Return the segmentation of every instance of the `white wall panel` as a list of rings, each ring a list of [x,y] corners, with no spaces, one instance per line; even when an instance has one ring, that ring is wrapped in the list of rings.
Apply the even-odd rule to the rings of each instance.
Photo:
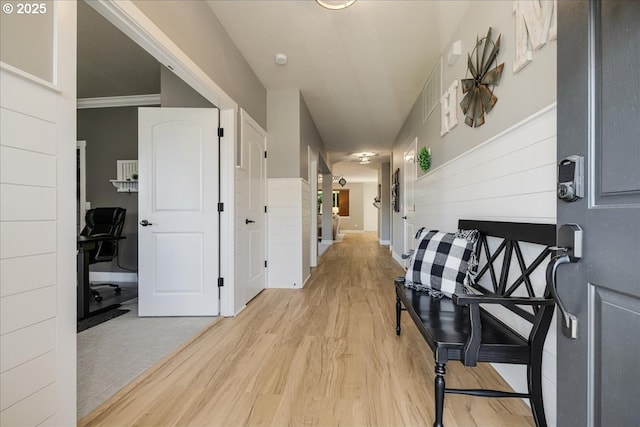
[[[55,188],[33,187],[20,185],[4,184],[0,184],[0,218],[4,221],[31,221],[56,220],[56,214],[57,202],[56,200],[57,192]]]
[[[51,384],[29,396],[23,400],[8,408],[0,413],[0,425],[5,426],[35,426],[50,419],[56,413],[57,397],[57,390],[55,384]]]
[[[56,253],[48,254],[6,259],[0,260],[0,297],[3,297],[52,285],[56,283]]]
[[[2,207],[0,211],[0,303],[2,312],[0,335],[0,426],[76,425],[76,270],[75,266],[76,202],[76,2],[54,2],[52,44],[53,85],[13,67],[0,64],[0,187]],[[19,39],[9,43],[20,44]]]
[[[0,225],[0,230],[2,237],[0,244],[0,259],[50,253],[55,252],[57,247],[56,236],[56,223],[53,221],[35,221],[33,222],[2,222]]]
[[[56,323],[54,318],[46,321],[9,333],[0,336],[0,372],[3,373],[39,356],[53,350],[56,342],[55,331]]]
[[[311,259],[310,261],[311,252],[310,248],[311,242],[311,230],[310,189],[310,184],[304,179],[301,184],[301,206],[302,222],[301,226],[302,240],[302,279],[304,284],[310,276],[310,267]]]
[[[0,336],[34,324],[54,317],[56,312],[56,297],[55,286],[48,287],[4,297],[0,299]]]
[[[56,119],[57,111],[57,93],[44,85],[38,84],[9,72],[3,72],[0,81],[0,103],[3,108],[17,112],[23,113],[27,115],[54,123]]]
[[[41,356],[4,373],[0,374],[0,410],[4,410],[14,404],[27,397],[34,392],[42,389],[55,381],[55,359],[53,351]]]
[[[26,150],[52,155],[56,154],[56,148],[55,139],[51,136],[55,135],[55,124],[50,122],[3,108],[0,108],[0,121],[3,125],[0,131],[2,145],[9,146]]]
[[[450,231],[455,230],[459,219],[466,219],[546,223],[556,223],[556,107],[546,109],[517,125],[419,178],[416,184],[416,226]],[[545,407],[550,425],[555,425],[556,404],[555,387],[556,334],[553,323],[550,329],[545,346],[543,366]],[[511,365],[495,365],[497,370],[516,391],[526,391],[526,371],[523,367]],[[528,330],[529,325],[511,313],[499,313],[504,320],[518,330]],[[531,279],[544,288],[544,274]],[[533,249],[523,248],[526,257],[534,256]]]
[[[56,157],[54,156],[8,147],[0,146],[0,164],[1,168],[0,177],[0,182],[4,183],[48,187],[55,187],[57,182]]]
[[[303,210],[304,206],[302,196],[303,179],[298,178],[271,178],[267,179],[268,209],[267,219],[268,239],[267,260],[268,258],[267,283],[268,288],[302,288],[304,282],[303,271]],[[308,248],[308,239],[306,247]]]

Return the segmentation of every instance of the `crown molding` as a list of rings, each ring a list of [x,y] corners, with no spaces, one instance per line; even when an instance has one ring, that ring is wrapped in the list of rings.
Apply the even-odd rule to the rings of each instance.
[[[103,108],[118,107],[140,106],[149,105],[161,105],[161,94],[150,94],[148,95],[118,96],[110,97],[82,98],[77,100],[77,109]]]

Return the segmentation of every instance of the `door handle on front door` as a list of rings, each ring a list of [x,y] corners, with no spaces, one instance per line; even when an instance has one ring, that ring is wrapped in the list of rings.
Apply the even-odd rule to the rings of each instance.
[[[140,225],[144,227],[145,227],[149,226],[154,225],[147,220],[145,219],[141,221],[140,220]]]
[[[580,226],[576,224],[566,224],[561,226],[558,232],[558,246],[549,249],[556,251],[556,255],[552,257],[546,272],[546,279],[551,293],[557,305],[562,317],[562,328],[563,334],[572,339],[577,339],[577,317],[567,311],[558,294],[557,287],[556,273],[559,265],[578,262],[582,256],[582,230]]]
[[[408,219],[407,218],[407,216],[402,216],[401,218],[404,220]]]
[[[245,224],[255,223],[255,221],[253,220],[245,219]]]

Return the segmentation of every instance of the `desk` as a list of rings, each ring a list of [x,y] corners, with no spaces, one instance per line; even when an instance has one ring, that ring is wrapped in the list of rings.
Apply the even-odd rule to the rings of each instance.
[[[77,236],[77,317],[79,321],[111,307],[106,307],[90,314],[89,307],[91,294],[89,278],[89,264],[90,266],[89,252],[96,247],[99,242],[113,240],[121,240],[125,238],[124,236],[114,237],[113,235],[106,235],[84,236]]]

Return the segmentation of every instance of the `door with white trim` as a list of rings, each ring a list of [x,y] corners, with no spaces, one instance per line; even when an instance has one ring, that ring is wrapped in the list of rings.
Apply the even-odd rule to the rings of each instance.
[[[138,242],[139,264],[139,316],[196,316],[217,315],[219,311],[219,292],[217,283],[219,264],[218,248],[219,240],[217,204],[219,191],[218,178],[218,110],[197,108],[139,108],[139,211]]]
[[[263,290],[266,286],[266,243],[267,239],[266,216],[265,208],[267,204],[266,199],[266,132],[245,111],[241,110],[241,163],[237,170],[236,213],[237,234],[236,247],[236,265],[235,302],[236,308],[240,308]]]
[[[401,191],[403,194],[403,210],[404,230],[404,252],[405,254],[414,249],[415,245],[415,222],[414,218],[415,212],[415,201],[414,190],[417,177],[417,136],[409,145],[403,157],[403,188]]]

